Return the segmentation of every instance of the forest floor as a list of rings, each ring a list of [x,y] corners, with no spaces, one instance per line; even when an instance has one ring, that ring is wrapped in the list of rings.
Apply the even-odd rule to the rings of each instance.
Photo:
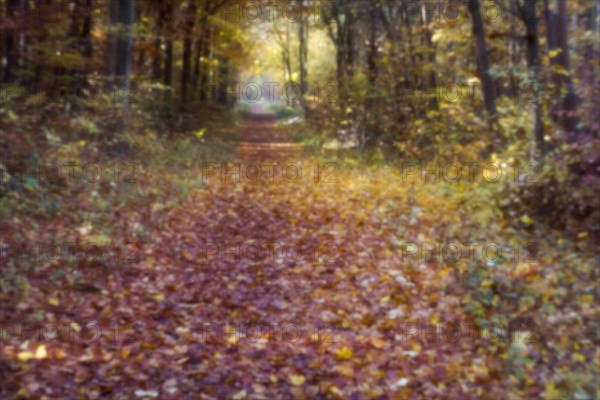
[[[492,243],[500,248],[529,243],[536,234],[510,229],[490,204],[494,191],[477,183],[424,182],[418,178],[406,180],[397,169],[309,155],[291,138],[288,130],[267,117],[247,119],[240,124],[236,157],[226,163],[204,162],[180,169],[142,168],[136,175],[136,183],[99,183],[85,190],[75,187],[55,196],[63,196],[62,208],[42,223],[40,215],[10,219],[3,227],[15,241],[76,243],[78,250],[93,242],[96,251],[91,261],[89,246],[73,257],[47,257],[23,274],[10,270],[4,279],[1,362],[3,398],[92,399],[223,399],[414,398],[441,399],[560,398],[565,393],[588,393],[600,355],[594,344],[593,282],[567,274],[566,250],[547,237],[534,257],[528,253],[487,259],[477,249],[469,253],[465,243]],[[458,243],[463,247],[457,260],[434,246]],[[568,382],[555,377],[572,375]]]

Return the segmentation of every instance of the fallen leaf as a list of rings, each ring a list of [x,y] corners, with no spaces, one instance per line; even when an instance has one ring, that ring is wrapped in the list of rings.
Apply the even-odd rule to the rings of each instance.
[[[295,386],[300,386],[304,384],[306,379],[305,378],[303,375],[299,375],[293,374],[295,375],[290,375],[289,378],[290,383]]]
[[[353,350],[347,347],[343,347],[341,348],[336,350],[335,352],[336,354],[336,358],[339,360],[348,360],[352,358],[353,354]]]

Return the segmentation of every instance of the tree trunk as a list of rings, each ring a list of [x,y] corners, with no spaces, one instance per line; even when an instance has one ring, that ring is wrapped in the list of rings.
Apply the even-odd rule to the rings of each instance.
[[[129,99],[131,75],[133,39],[134,35],[135,9],[135,0],[119,0],[118,15],[119,31],[116,52],[116,60],[115,71],[122,94],[119,98],[123,101],[123,105],[124,115],[127,115],[129,110]]]
[[[496,115],[496,107],[495,103],[496,97],[493,82],[489,72],[490,66],[488,56],[488,49],[485,36],[483,21],[481,13],[479,0],[469,0],[468,6],[472,21],[472,31],[475,42],[476,54],[481,83],[485,106],[488,114],[488,120],[491,128],[494,124]]]
[[[306,20],[303,16],[303,4],[301,1],[300,18],[298,25],[299,53],[299,62],[300,82],[301,94],[304,95],[308,90],[307,74],[307,70],[308,44],[308,30],[306,26]]]
[[[229,78],[229,63],[225,57],[220,57],[219,62],[220,67],[219,70],[219,89],[218,98],[219,104],[224,105],[224,106],[228,105],[227,93],[227,89],[229,84],[228,80]]]
[[[422,23],[425,25],[423,30],[425,41],[425,47],[429,53],[429,57],[427,58],[430,69],[427,79],[428,81],[427,87],[431,90],[436,90],[437,86],[437,80],[435,72],[435,68],[436,52],[435,45],[432,40],[432,33],[429,24],[431,21],[431,15],[427,13],[426,0],[422,0],[421,7]],[[430,107],[436,111],[439,107],[437,98],[433,96],[430,100]]]
[[[518,64],[516,58],[518,43],[517,39],[518,37],[518,33],[515,24],[515,19],[511,17],[510,35],[508,39],[508,55],[509,67],[508,71],[509,77],[509,97],[513,99],[517,98],[518,94],[518,85],[517,78],[515,74],[516,66]],[[520,0],[511,0],[510,6],[511,8],[511,14],[515,7],[519,5],[515,3]]]
[[[211,58],[212,50],[211,52],[212,42],[212,27],[208,26],[206,33],[206,41],[203,46],[202,51],[202,58],[206,63],[204,67],[201,66],[200,77],[200,97],[202,101],[208,100],[211,94],[209,93],[211,89],[211,82],[209,82],[210,74],[210,64],[209,59]]]
[[[558,65],[562,66],[563,73],[561,77],[562,87],[566,87],[566,94],[562,102],[562,108],[560,111],[560,116],[564,130],[567,132],[572,133],[577,130],[578,119],[576,112],[578,102],[578,98],[575,92],[570,74],[570,54],[568,38],[568,19],[567,2],[558,0],[557,45],[562,49],[557,58]]]
[[[162,42],[161,39],[163,28],[163,20],[164,16],[161,7],[157,7],[156,25],[156,29],[153,46],[152,74],[152,79],[156,82],[160,81],[161,73],[161,56],[162,52],[161,45]]]
[[[365,120],[363,123],[366,129],[365,148],[371,148],[375,146],[379,139],[379,134],[375,120],[376,89],[377,69],[377,24],[378,14],[375,1],[371,0],[369,6],[369,48],[367,58],[368,78],[369,86],[365,103]]]
[[[536,6],[537,0],[524,0],[524,5],[519,5],[521,16],[526,29],[525,41],[527,46],[527,58],[529,73],[529,78],[532,84],[537,90],[533,93],[534,133],[533,137],[534,149],[534,158],[539,164],[543,163],[544,157],[546,152],[544,140],[544,133],[542,117],[542,106],[539,97],[539,88],[541,87],[539,79],[540,58],[539,53],[539,40],[537,27],[538,23],[536,15]]]
[[[79,16],[80,12],[79,10],[80,6],[78,0],[76,0],[72,2],[73,7],[72,11],[71,16],[70,26],[68,35],[73,38],[77,38],[80,36],[79,29]]]
[[[117,29],[119,6],[119,0],[110,0],[108,6],[109,25],[107,37],[106,59],[106,73],[111,81],[115,78],[116,67]]]
[[[170,86],[172,81],[172,73],[173,51],[173,41],[171,37],[171,31],[170,26],[166,26],[166,37],[165,60],[163,80],[164,85]],[[173,5],[172,0],[168,0],[164,3],[165,7],[164,10],[166,22],[172,20],[173,12]]]
[[[181,98],[184,103],[187,99],[187,89],[189,84],[191,73],[192,40],[192,37],[196,14],[196,7],[194,4],[186,3],[186,7],[184,13],[185,17],[184,26],[184,34],[182,62],[181,91]]]
[[[548,50],[551,51],[556,49],[556,42],[554,29],[555,27],[556,17],[554,13],[550,9],[549,0],[544,0],[544,14],[546,26],[546,32],[547,38]]]
[[[283,59],[286,70],[286,81],[290,81],[292,78],[292,71],[290,43],[290,28],[289,24],[286,24],[286,34],[284,47],[283,52]]]
[[[85,7],[85,15],[83,21],[82,31],[81,33],[83,49],[83,55],[89,60],[92,56],[92,39],[91,35],[92,25],[92,21],[93,7],[92,0],[86,0]]]
[[[28,37],[29,35],[28,29],[22,29],[19,35],[18,44],[18,53],[19,57],[17,63],[20,72],[19,77],[19,81],[21,85],[27,85],[30,83],[29,74],[27,70],[29,67],[29,63],[27,63],[27,50],[29,39]],[[29,11],[29,1],[25,0],[22,0],[21,3],[19,12],[23,17],[28,18],[27,15]]]
[[[7,62],[4,69],[3,82],[7,83],[11,81],[15,72],[14,71],[17,67],[18,52],[14,42],[16,42],[14,29],[8,29],[5,35],[4,42],[5,40],[5,55]],[[18,0],[8,0],[5,5],[7,18],[15,17],[18,4]]]
[[[352,79],[354,75],[354,63],[355,53],[354,55],[355,46],[354,33],[355,35],[353,8],[350,3],[347,4],[345,15],[346,22],[345,35],[345,54],[346,58],[345,62],[346,72],[348,80]]]

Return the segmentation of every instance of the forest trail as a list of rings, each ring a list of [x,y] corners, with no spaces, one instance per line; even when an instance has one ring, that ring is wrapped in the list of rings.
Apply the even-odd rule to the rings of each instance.
[[[156,240],[145,251],[145,257],[119,290],[128,294],[113,304],[113,317],[135,305],[136,313],[127,315],[127,320],[139,327],[133,337],[119,344],[121,353],[128,354],[119,364],[121,368],[132,368],[140,363],[153,366],[151,380],[147,373],[136,373],[140,390],[153,390],[174,396],[202,392],[210,398],[347,398],[351,393],[364,392],[376,397],[389,392],[403,397],[412,371],[424,362],[414,350],[419,348],[417,337],[404,337],[402,317],[430,305],[417,300],[423,297],[421,282],[430,282],[435,271],[406,269],[398,256],[387,251],[398,225],[389,212],[381,214],[382,206],[403,209],[404,205],[386,197],[400,195],[397,188],[386,194],[381,180],[365,176],[357,181],[304,155],[301,146],[292,142],[288,128],[276,126],[273,117],[255,116],[242,121],[236,160],[216,167],[204,186],[161,217],[147,233]],[[273,175],[256,179],[254,167],[277,163]],[[434,344],[448,353],[459,351],[445,343]],[[128,390],[116,384],[113,390]],[[105,375],[123,373],[107,370]],[[97,365],[86,372],[92,375]]]
[[[243,120],[239,128],[241,132],[240,139],[238,145],[237,160],[248,162],[256,162],[265,160],[272,161],[275,159],[280,160],[285,160],[297,158],[302,155],[302,146],[292,141],[289,131],[286,127],[281,127],[276,125],[276,117],[270,114],[253,114]]]
[[[16,392],[22,386],[35,393],[39,381],[54,398],[76,398],[84,381],[86,398],[235,399],[293,399],[458,398],[505,397],[502,385],[479,387],[495,376],[507,376],[513,366],[501,357],[512,343],[491,342],[476,327],[460,279],[468,267],[483,260],[446,260],[439,251],[423,253],[423,244],[431,245],[442,235],[449,243],[465,243],[469,237],[463,226],[488,234],[489,240],[503,240],[490,232],[489,215],[480,212],[487,199],[466,191],[448,197],[450,184],[424,184],[418,180],[403,180],[397,169],[313,158],[292,140],[290,128],[278,126],[272,117],[254,116],[241,122],[235,159],[225,163],[212,162],[188,172],[203,183],[181,193],[166,184],[175,178],[169,173],[140,176],[140,200],[126,209],[113,226],[131,244],[124,255],[78,266],[77,273],[62,273],[62,263],[48,263],[32,272],[27,302],[16,303],[3,319],[19,327],[19,314],[44,315],[44,321],[20,325],[44,335],[43,327],[61,326],[69,328],[50,341],[24,340],[24,334],[10,333],[2,354],[10,363],[0,367],[16,371],[5,383]],[[469,289],[469,299],[487,298],[492,280],[539,276],[538,266],[520,267],[495,277],[484,267],[474,270],[482,284]],[[84,227],[75,231],[83,242],[96,232]]]
[[[600,168],[600,1],[452,0],[180,0],[16,1],[0,1],[0,301],[0,399],[222,400],[393,400],[557,399],[600,400],[599,386]]]

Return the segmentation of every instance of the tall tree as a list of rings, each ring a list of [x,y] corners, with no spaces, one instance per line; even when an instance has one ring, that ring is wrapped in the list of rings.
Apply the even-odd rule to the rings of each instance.
[[[422,31],[424,35],[424,50],[429,53],[426,58],[427,62],[427,68],[429,69],[427,78],[427,86],[432,90],[436,90],[437,82],[435,65],[436,55],[436,49],[432,39],[432,30],[430,26],[433,18],[432,14],[434,10],[430,10],[428,5],[427,0],[422,0],[421,5],[421,17]],[[437,97],[433,96],[430,100],[430,106],[436,110],[438,107]]]
[[[539,95],[540,82],[539,75],[540,65],[538,27],[538,22],[536,14],[536,8],[537,0],[524,0],[524,4],[521,4],[521,0],[517,0],[517,4],[526,29],[525,41],[527,46],[527,59],[529,74],[529,80],[536,90],[533,97],[534,131],[533,139],[535,159],[542,164],[546,151],[544,141],[544,131],[542,117],[542,107]]]
[[[135,0],[119,0],[118,5],[117,17],[118,25],[118,37],[115,55],[116,56],[115,71],[119,86],[123,92],[122,99],[124,102],[124,110],[126,114],[129,106],[129,96],[131,79],[132,53],[134,34],[135,10]]]
[[[483,21],[481,13],[480,4],[479,0],[469,0],[468,7],[471,16],[472,24],[472,31],[475,42],[476,55],[485,106],[487,111],[489,120],[491,126],[495,122],[496,114],[496,104],[495,106],[496,95],[494,85],[489,71],[490,65],[488,55],[488,48],[486,40]]]
[[[401,52],[402,32],[398,24],[390,22],[396,20],[401,20],[398,16],[398,9],[388,2],[388,7],[384,8],[380,3],[376,3],[378,10],[379,17],[385,30],[389,48],[390,68],[392,84],[393,84],[392,93],[392,108],[399,122],[403,122],[405,118],[404,114],[400,112],[400,108],[402,95],[402,85],[400,59],[399,55]]]
[[[271,30],[275,37],[280,49],[281,55],[281,59],[284,69],[284,75],[286,80],[291,80],[292,74],[291,50],[290,29],[290,25],[286,23],[285,28],[283,34],[279,29],[278,24],[273,24]]]
[[[107,43],[105,52],[106,72],[110,79],[114,79],[116,72],[116,51],[118,38],[118,34],[119,0],[109,0],[108,5],[108,24]]]
[[[174,9],[173,0],[166,0],[162,3],[164,7],[163,12],[164,20],[163,27],[165,30],[165,52],[163,84],[170,87],[172,80],[173,51],[173,42],[172,33],[173,23],[172,25]]]
[[[16,33],[14,28],[8,28],[4,35],[4,56],[7,61],[4,69],[3,80],[5,83],[11,81],[17,67],[16,61],[18,57],[17,53],[16,38]],[[7,0],[5,6],[7,18],[13,18],[16,16],[19,0]]]
[[[354,0],[340,0],[331,4],[331,9],[324,12],[324,20],[329,35],[336,48],[336,62],[337,84],[340,112],[345,113],[348,104],[350,91],[349,82],[353,74],[354,68],[354,20],[353,16],[354,8]]]
[[[200,98],[203,101],[208,99],[210,95],[209,92],[210,89],[209,74],[210,61],[209,60],[212,56],[213,25],[207,22],[202,35],[202,45],[200,51],[200,61],[198,65],[199,68]],[[206,0],[204,4],[204,9],[203,14],[207,21],[212,13],[214,12],[212,2],[211,0]]]
[[[93,48],[91,35],[92,25],[93,5],[92,0],[85,0],[84,11],[84,15],[81,33],[82,44],[83,50],[83,55],[89,60],[92,56],[92,52]]]
[[[298,26],[299,54],[298,53],[299,63],[300,82],[301,94],[303,95],[308,92],[307,70],[308,48],[308,33],[307,20],[304,9],[305,6],[303,1],[300,1],[299,11]]]
[[[573,82],[571,77],[570,60],[570,54],[568,34],[569,17],[567,7],[567,1],[557,0],[558,14],[556,30],[557,34],[557,44],[560,48],[560,52],[557,57],[557,61],[560,69],[558,72],[560,76],[561,85],[565,90],[562,100],[560,115],[563,127],[569,133],[575,132],[577,128],[578,120],[576,113],[578,99],[574,89]]]
[[[378,32],[377,28],[378,14],[378,10],[376,0],[370,0],[369,5],[369,44],[367,56],[367,73],[369,85],[367,96],[365,103],[365,111],[364,115],[366,132],[364,140],[364,146],[368,148],[374,146],[379,138],[379,133],[377,127],[375,115],[376,111],[375,109],[377,105],[376,98],[377,87],[376,86],[378,72],[377,63],[378,52],[377,37]]]
[[[153,53],[152,68],[152,79],[155,81],[160,81],[161,73],[161,59],[162,49],[161,51],[162,39],[163,27],[164,15],[162,11],[162,7],[160,5],[156,5],[155,9],[156,15],[156,31],[154,34],[153,48],[152,55]]]
[[[189,85],[191,77],[192,38],[196,15],[196,4],[192,1],[186,1],[184,5],[184,13],[183,11],[184,19],[183,23],[184,29],[182,64],[181,89],[181,98],[184,103],[187,98],[187,89]]]

